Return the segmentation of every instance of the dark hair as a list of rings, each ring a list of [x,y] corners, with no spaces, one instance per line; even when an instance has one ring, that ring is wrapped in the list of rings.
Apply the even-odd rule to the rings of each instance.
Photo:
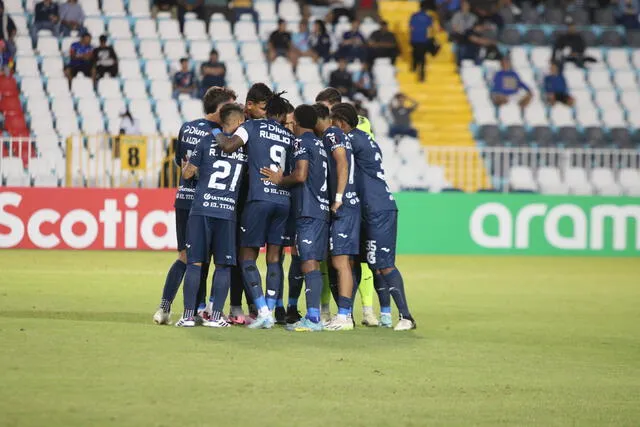
[[[331,118],[343,121],[347,123],[351,128],[356,128],[359,122],[358,115],[357,111],[354,106],[348,103],[340,103],[332,107],[331,112]]]
[[[287,110],[287,114],[293,113],[295,109],[295,107],[290,103],[288,103]]]
[[[341,102],[342,96],[338,89],[332,87],[328,87],[317,94],[315,101],[318,102],[327,102],[332,106]]]
[[[213,114],[217,112],[221,104],[230,101],[235,101],[237,97],[236,93],[232,90],[224,87],[213,86],[207,90],[203,98],[203,103],[205,114]]]
[[[273,96],[273,92],[268,86],[263,83],[256,83],[251,86],[248,92],[246,98],[246,102],[252,102],[256,103],[263,102],[267,102]]]
[[[189,62],[189,58],[185,57],[181,57],[183,58],[180,58],[179,62],[181,63],[186,62],[188,63]]]
[[[107,35],[103,35],[105,34],[101,35],[100,34],[99,40],[102,44],[102,42],[106,42],[108,38],[107,39]]]
[[[220,110],[220,119],[221,123],[226,123],[229,117],[235,114],[239,114],[244,116],[244,109],[239,104],[235,103],[230,103],[222,106]]]
[[[319,103],[317,103],[312,106],[315,111],[317,115],[318,119],[325,119],[329,117],[330,117],[330,113],[329,108],[325,106],[326,105]]]
[[[314,24],[317,24],[320,28],[320,34],[323,35],[327,34],[326,24],[321,20],[320,21],[319,19],[314,21]]]
[[[297,107],[294,112],[294,116],[296,120],[300,127],[308,129],[314,129],[318,120],[318,116],[314,108],[310,105],[303,104]]]
[[[287,92],[283,92],[275,93],[271,96],[267,102],[266,109],[266,113],[268,117],[278,117],[286,115],[290,111],[291,103],[286,99],[282,95]]]
[[[279,18],[277,23],[279,24],[277,25],[281,25],[286,23],[286,21],[284,19],[280,18]]]
[[[219,55],[218,51],[216,49],[212,49],[210,52],[210,55],[216,54],[214,55]]]

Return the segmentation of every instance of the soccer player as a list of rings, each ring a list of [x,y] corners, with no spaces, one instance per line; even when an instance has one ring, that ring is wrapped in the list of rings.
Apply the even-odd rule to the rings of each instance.
[[[327,156],[323,143],[313,134],[318,116],[311,105],[301,105],[294,110],[296,139],[294,143],[294,158],[295,166],[290,175],[284,176],[282,168],[263,167],[260,172],[266,177],[265,181],[284,187],[293,187],[293,200],[296,217],[296,244],[301,262],[301,267],[306,286],[306,297],[307,311],[306,316],[297,322],[287,327],[291,331],[321,331],[323,327],[320,316],[320,296],[323,286],[320,262],[325,260],[327,250],[329,230],[329,208],[327,174],[328,164]]]
[[[200,177],[196,189],[187,227],[187,260],[188,264],[185,276],[184,295],[184,312],[182,318],[175,325],[179,327],[194,327],[195,323],[193,306],[195,302],[202,264],[213,254],[215,266],[211,295],[212,299],[211,316],[203,325],[217,328],[231,326],[224,318],[222,312],[230,286],[231,276],[231,266],[236,265],[236,208],[243,172],[247,159],[242,146],[232,153],[225,153],[217,146],[215,135],[223,133],[217,128],[210,134],[199,141],[189,160],[183,169],[183,177],[188,180],[199,173]],[[220,117],[224,124],[224,132],[233,133],[244,120],[243,108],[235,104],[228,104],[221,108]]]
[[[287,188],[263,181],[259,170],[265,165],[275,169],[284,169],[289,155],[292,141],[291,134],[281,123],[286,118],[289,102],[279,94],[274,94],[267,103],[266,108],[267,119],[249,121],[240,126],[233,136],[229,137],[218,133],[217,140],[222,150],[230,154],[245,144],[249,155],[249,188],[247,200],[241,217],[240,263],[245,284],[258,311],[258,317],[248,326],[253,329],[271,329],[274,323],[272,312],[276,302],[279,285],[283,272],[280,260],[286,225],[290,207],[290,192]],[[260,273],[256,265],[260,248],[267,244],[267,257],[266,300],[262,290]]]
[[[369,326],[375,327],[380,324],[373,311],[374,276],[364,261],[361,265],[355,265],[356,275],[361,277],[360,283],[358,288],[360,293],[363,315],[362,325]],[[333,106],[341,102],[342,97],[340,92],[336,88],[328,87],[320,92],[316,97],[316,102],[323,104],[331,110]],[[365,116],[358,116],[358,124],[357,128],[374,138],[371,128],[371,123]],[[329,307],[328,300],[323,300],[323,312],[328,311]],[[376,287],[376,292],[386,293],[386,288],[380,287]],[[382,298],[385,299],[389,297],[383,295]]]
[[[181,177],[174,204],[177,242],[178,258],[171,267],[166,278],[160,306],[152,318],[156,324],[169,324],[171,306],[185,274],[187,257],[185,244],[188,219],[197,183],[196,179],[185,179]],[[178,134],[178,145],[175,151],[175,163],[181,167],[187,162],[200,139],[211,134],[212,130],[220,128],[219,110],[222,106],[235,100],[236,96],[234,92],[228,89],[217,87],[211,87],[205,94],[203,98],[203,105],[206,117],[183,124]],[[208,259],[201,270],[203,274],[197,302],[203,302],[206,291],[206,280],[208,273]]]
[[[400,318],[394,329],[400,331],[415,329],[416,324],[408,308],[402,277],[395,264],[398,210],[394,199],[386,183],[380,148],[372,138],[364,132],[356,128],[358,121],[358,116],[354,107],[346,102],[334,105],[331,111],[332,123],[345,132],[351,141],[356,167],[356,181],[358,192],[362,205],[366,239],[367,261],[375,273],[379,286],[385,286],[397,305]],[[386,299],[381,298],[381,325],[391,326],[391,318],[390,297]]]
[[[355,182],[355,166],[353,158],[351,143],[342,130],[332,125],[329,109],[325,105],[317,103],[313,107],[318,117],[315,129],[317,135],[322,136],[325,149],[329,154],[329,190],[330,198],[333,202],[332,209],[333,217],[331,221],[329,246],[331,257],[331,264],[337,273],[337,296],[338,313],[331,321],[324,325],[325,329],[332,331],[353,329],[352,309],[355,292],[354,285],[359,282],[354,276],[353,265],[354,257],[359,255],[360,236],[359,235],[361,219],[360,205]]]
[[[234,266],[232,269],[232,276],[230,296],[230,311],[228,319],[232,324],[244,325],[253,320],[256,315],[255,308],[251,301],[249,293],[246,293],[247,303],[252,317],[246,318],[242,306],[242,295],[244,288],[242,276],[242,271],[240,266]],[[254,83],[248,91],[245,101],[245,113],[246,119],[264,119],[266,116],[266,104],[273,94],[272,90],[263,83]],[[237,208],[237,216],[241,218],[248,192],[248,178],[244,177],[243,184],[240,190],[239,202]],[[237,242],[239,245],[241,231],[239,222],[238,224],[238,235]]]

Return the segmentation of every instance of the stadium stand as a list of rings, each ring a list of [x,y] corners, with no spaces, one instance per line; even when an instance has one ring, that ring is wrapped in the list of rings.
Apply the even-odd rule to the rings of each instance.
[[[576,109],[558,104],[550,107],[544,103],[542,79],[548,70],[554,37],[561,32],[566,12],[550,8],[541,16],[538,10],[524,6],[518,19],[501,10],[506,27],[500,32],[501,48],[511,56],[513,67],[534,92],[533,102],[523,111],[510,103],[496,110],[489,98],[491,80],[499,65],[493,60],[477,64],[465,59],[458,71],[455,65],[455,46],[442,28],[435,35],[441,46],[440,54],[428,61],[427,83],[418,83],[407,62],[407,48],[394,66],[388,58],[377,58],[372,69],[378,96],[363,102],[384,156],[390,189],[446,190],[454,187],[468,191],[491,188],[503,191],[538,191],[551,194],[639,194],[638,149],[640,142],[640,97],[638,73],[640,66],[640,37],[620,27],[610,26],[614,18],[601,10],[596,13],[596,25],[588,25],[587,13],[571,12],[589,46],[585,54],[598,60],[583,70],[568,62],[563,72],[576,102]],[[313,103],[316,93],[327,84],[330,72],[338,67],[334,59],[319,65],[306,56],[300,59],[296,70],[283,57],[269,64],[265,55],[266,43],[280,16],[294,33],[304,13],[297,1],[282,0],[277,7],[271,0],[254,1],[259,26],[255,25],[251,14],[243,14],[233,26],[222,13],[214,13],[206,23],[187,12],[182,33],[178,21],[165,11],[153,18],[148,0],[80,0],[86,16],[84,27],[92,34],[94,45],[99,35],[106,33],[119,58],[119,75],[103,78],[97,84],[80,74],[69,86],[62,70],[76,36],[55,38],[45,31],[39,32],[35,50],[28,35],[34,0],[5,1],[8,12],[16,24],[16,73],[0,79],[1,107],[4,117],[4,139],[0,174],[4,185],[62,185],[66,182],[75,185],[119,185],[112,179],[120,174],[119,165],[110,153],[120,128],[121,113],[127,107],[149,140],[148,163],[151,167],[142,180],[129,185],[157,185],[159,169],[181,122],[203,116],[201,101],[187,97],[172,98],[171,81],[181,57],[189,57],[196,75],[214,47],[227,68],[226,80],[243,101],[250,84],[262,81],[284,91],[293,103]],[[412,118],[420,138],[403,137],[397,145],[388,136],[389,121],[387,104],[401,90],[421,102]],[[401,45],[407,45],[408,18],[417,8],[417,2],[382,1],[379,14],[389,22]],[[351,26],[342,16],[331,31],[334,42]],[[366,16],[360,26],[365,38],[379,27],[376,20]],[[362,66],[357,60],[347,67],[353,73],[359,73]],[[72,166],[67,177],[66,162]]]

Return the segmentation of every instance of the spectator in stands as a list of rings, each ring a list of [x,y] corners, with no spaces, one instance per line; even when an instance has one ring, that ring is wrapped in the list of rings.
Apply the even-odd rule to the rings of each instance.
[[[331,7],[330,14],[331,21],[334,26],[339,20],[340,16],[345,16],[351,21],[355,19],[355,0],[328,0]]]
[[[314,23],[313,30],[310,36],[310,45],[316,60],[328,61],[331,56],[331,51],[332,41],[325,24],[322,20],[316,20]]]
[[[120,135],[140,135],[141,132],[138,120],[134,119],[128,107],[124,107],[126,108],[120,113],[121,120],[120,129]]]
[[[209,23],[211,17],[214,13],[218,13],[224,15],[225,19],[230,22],[235,22],[236,18],[235,14],[229,7],[229,0],[204,0],[204,6],[203,4],[205,22]]]
[[[252,0],[232,0],[230,7],[234,14],[234,22],[238,21],[243,14],[250,14],[253,19],[255,24],[258,25],[259,23],[259,18],[258,14],[253,7],[253,3]]]
[[[392,117],[392,123],[389,129],[389,137],[394,138],[397,147],[401,136],[409,136],[417,139],[418,134],[417,130],[412,126],[411,117],[410,118],[411,113],[417,109],[419,105],[417,101],[408,97],[402,93],[398,93],[391,99],[389,106],[389,110]]]
[[[273,62],[277,57],[281,56],[287,58],[291,58],[291,42],[292,38],[291,33],[287,31],[287,23],[282,19],[278,19],[278,26],[276,30],[272,32],[269,38],[268,51],[268,57],[270,62]]]
[[[78,0],[69,0],[60,6],[60,11],[61,31],[64,36],[69,36],[72,31],[82,31],[85,19],[85,15],[82,6],[78,4]]]
[[[461,6],[461,0],[436,0],[436,4],[438,13],[439,21],[443,24],[449,22],[452,17],[456,12],[460,10]]]
[[[433,21],[431,17],[428,13],[429,7],[429,1],[423,0],[420,4],[420,10],[412,15],[410,21],[410,41],[412,48],[412,70],[418,73],[420,81],[424,81],[426,76],[425,74],[426,66],[426,55],[430,48],[431,31],[433,25]]]
[[[460,45],[460,43],[465,42],[465,37],[466,33],[473,29],[474,26],[478,20],[477,16],[471,11],[471,7],[469,1],[464,0],[461,5],[461,9],[454,14],[451,20],[451,35],[454,41]]]
[[[219,56],[217,50],[211,49],[209,61],[202,63],[200,68],[202,79],[200,83],[200,97],[202,98],[208,89],[213,86],[226,87],[226,67],[224,63],[219,61]]]
[[[360,30],[360,20],[354,19],[351,24],[352,25],[351,30],[344,32],[337,55],[341,57],[345,57],[348,61],[352,61],[356,59],[363,61],[367,58],[367,48],[366,41]]]
[[[295,57],[296,61],[301,57],[309,56],[313,56],[313,54],[310,43],[310,36],[308,24],[307,20],[301,20],[299,24],[299,29],[297,33],[293,33],[291,41],[292,47],[293,52],[292,53]]]
[[[94,79],[96,82],[107,74],[108,74],[112,77],[118,76],[118,58],[113,46],[107,44],[107,36],[102,34],[99,38],[99,47],[93,51],[94,75]]]
[[[493,85],[491,95],[492,100],[495,106],[499,107],[509,102],[510,97],[518,95],[521,89],[525,91],[525,94],[519,96],[518,103],[523,110],[529,104],[532,98],[532,93],[529,87],[522,81],[517,73],[511,69],[510,59],[504,56],[501,60],[501,70],[496,73],[493,80]]]
[[[6,48],[9,56],[11,57],[15,57],[16,49],[14,42],[14,39],[17,32],[17,28],[11,16],[4,14],[4,2],[0,0],[0,40],[4,40],[6,44]]]
[[[360,94],[369,100],[373,100],[377,94],[374,78],[369,68],[369,64],[365,62],[359,72],[354,73],[353,78],[355,90],[356,94]]]
[[[195,13],[198,19],[204,20],[204,8],[203,6],[204,0],[177,0],[177,16],[179,23],[180,27],[180,31],[183,32],[184,30],[185,15],[187,12],[191,12]]]
[[[343,96],[350,98],[353,94],[353,79],[351,73],[347,69],[347,60],[344,58],[340,58],[338,61],[338,69],[334,70],[330,75],[329,86],[338,89]]]
[[[586,63],[593,63],[597,62],[595,58],[591,57],[585,55],[586,43],[582,35],[577,30],[572,18],[568,17],[566,21],[567,27],[566,33],[559,35],[555,42],[553,47],[552,60],[556,61],[562,67],[565,61],[573,62],[579,67],[584,68]],[[570,49],[568,55],[563,54],[566,49]]]
[[[380,21],[380,28],[376,30],[370,35],[368,43],[369,49],[369,59],[370,65],[371,67],[377,58],[390,58],[392,63],[395,64],[396,59],[400,52],[396,36],[389,30],[387,21]]]
[[[9,75],[11,71],[12,58],[9,53],[6,44],[4,40],[0,40],[0,76]]]
[[[195,96],[195,92],[197,87],[195,75],[189,66],[189,59],[185,57],[180,59],[180,70],[175,73],[173,79],[173,97],[178,98],[181,94],[186,94],[191,96]]]
[[[41,30],[48,30],[52,33],[54,37],[58,37],[59,31],[59,21],[60,17],[58,4],[50,0],[43,0],[35,5],[34,16],[34,20],[31,26],[31,36],[34,47],[36,44],[38,32]]]
[[[92,77],[93,73],[93,48],[91,45],[91,34],[86,32],[82,33],[80,41],[74,42],[70,48],[70,60],[68,64],[65,68],[65,73],[68,79],[70,85],[73,78],[80,72],[88,77]]]
[[[551,62],[550,67],[550,74],[544,77],[544,85],[548,104],[553,105],[557,102],[570,106],[574,106],[574,98],[569,93],[567,83],[558,66],[555,62]]]
[[[176,5],[176,0],[154,0],[154,5],[157,10],[155,11],[156,13],[159,11],[164,12],[168,12],[172,13],[174,8]]]
[[[461,62],[466,59],[471,60],[478,65],[482,60],[480,53],[483,48],[485,49],[485,56],[491,52],[499,53],[496,40],[487,37],[483,35],[484,25],[482,21],[477,21],[471,30],[467,31],[458,41],[457,48],[457,65],[460,66]],[[495,59],[499,59],[498,55]]]
[[[616,8],[616,19],[618,24],[624,26],[628,30],[636,30],[640,28],[639,4],[638,0],[613,0],[612,2]]]

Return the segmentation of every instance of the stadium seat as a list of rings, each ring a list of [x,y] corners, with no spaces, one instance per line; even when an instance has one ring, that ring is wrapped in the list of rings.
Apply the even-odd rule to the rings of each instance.
[[[159,39],[155,38],[145,39],[139,41],[138,49],[140,56],[144,59],[163,59],[162,47]]]
[[[90,78],[85,77],[82,75],[78,75],[72,80],[71,91],[74,97],[78,98],[91,97],[95,97],[93,82]]]
[[[40,77],[40,71],[38,67],[38,62],[35,57],[25,56],[21,56],[16,59],[16,72],[22,77]]]
[[[536,191],[537,187],[535,182],[531,168],[524,166],[512,166],[509,172],[509,185],[512,190],[519,191]]]
[[[593,194],[593,188],[587,176],[585,169],[580,167],[570,167],[565,172],[565,181],[568,185],[570,194],[581,195],[589,195]]]
[[[234,36],[237,41],[242,42],[254,42],[258,41],[258,35],[256,31],[256,27],[253,21],[240,21],[236,23],[234,30]]]
[[[164,53],[166,58],[173,61],[177,61],[184,57],[187,57],[187,53],[185,44],[183,40],[177,39],[179,40],[167,40],[164,44]]]
[[[126,11],[124,5],[124,0],[109,0],[107,1],[102,1],[102,11],[105,16],[114,17],[126,16]]]
[[[145,18],[150,16],[150,12],[149,5],[146,1],[140,0],[128,0],[128,11],[131,16],[137,18]]]
[[[141,79],[142,75],[139,63],[137,59],[119,59],[119,75],[124,79]]]
[[[137,59],[138,57],[135,46],[133,40],[129,39],[115,39],[113,46],[119,59]]]
[[[636,197],[640,196],[640,173],[638,169],[632,168],[624,168],[619,170],[619,177],[618,179],[621,187],[626,195]]]
[[[51,36],[44,36],[40,35],[37,40],[36,48],[41,56],[60,56],[59,46],[58,39]]]
[[[629,90],[638,92],[638,82],[637,77],[635,71],[627,70],[620,70],[614,73],[614,81],[617,88],[623,91]]]
[[[598,195],[613,196],[618,196],[622,194],[622,190],[616,181],[613,173],[610,168],[594,168],[591,172],[591,181]]]
[[[225,20],[219,21],[215,21],[211,20],[209,24],[208,31],[211,38],[213,40],[216,42],[228,42],[234,40],[231,28],[231,24]]]
[[[150,91],[151,95],[155,100],[164,102],[172,99],[172,85],[170,81],[164,80],[152,80],[151,82]]]
[[[201,101],[194,99],[190,99],[186,100],[181,100],[181,110],[185,120],[194,120],[200,117],[203,117],[204,113],[202,103]]]
[[[162,40],[170,40],[181,39],[182,37],[180,30],[178,21],[173,19],[164,19],[158,21],[158,32]]]
[[[106,99],[120,99],[122,96],[120,89],[120,83],[118,79],[114,78],[104,77],[98,81],[97,89],[99,94],[101,98]]]
[[[99,5],[98,0],[80,0],[79,2],[82,6],[85,15],[90,16],[94,16],[101,15],[102,13],[99,7]]]
[[[227,62],[231,61],[236,62],[240,62],[240,59],[235,42],[216,42],[216,48],[218,51],[221,60]]]
[[[129,21],[127,18],[110,18],[107,25],[107,30],[109,34],[112,39],[131,39],[132,37],[131,29]],[[117,2],[120,0],[114,0]],[[110,3],[109,1],[104,3]]]
[[[629,60],[629,55],[626,49],[622,48],[611,48],[613,49],[608,49],[606,57],[609,69],[616,70],[631,70],[631,64]]]
[[[128,99],[147,99],[148,97],[147,92],[145,86],[145,82],[142,80],[134,80],[124,80],[123,90],[124,96]]]
[[[208,40],[208,36],[206,30],[205,23],[200,20],[186,20],[184,27],[184,35],[186,39],[191,40]]]
[[[147,78],[152,80],[156,80],[160,79],[169,80],[166,63],[162,60],[149,60],[144,63],[144,72]]]
[[[31,38],[28,36],[23,36],[17,35],[14,40],[14,43],[16,47],[16,51],[17,55],[22,56],[33,56],[34,54]]]
[[[279,3],[278,12],[279,16],[287,21],[300,21],[301,17],[300,11],[298,3],[292,0],[284,0]]]
[[[597,90],[613,90],[610,73],[608,70],[593,69],[588,72],[588,80],[591,88]]]
[[[98,36],[105,33],[105,24],[102,18],[100,17],[88,16],[84,22],[85,29],[94,37]]]
[[[125,103],[123,98],[108,98],[103,101],[102,109],[105,115],[110,119],[115,118],[119,118],[120,114],[125,108]]]
[[[204,62],[208,61],[212,47],[211,42],[202,40],[204,41],[192,41],[189,45],[189,54],[192,60],[199,62]]]

